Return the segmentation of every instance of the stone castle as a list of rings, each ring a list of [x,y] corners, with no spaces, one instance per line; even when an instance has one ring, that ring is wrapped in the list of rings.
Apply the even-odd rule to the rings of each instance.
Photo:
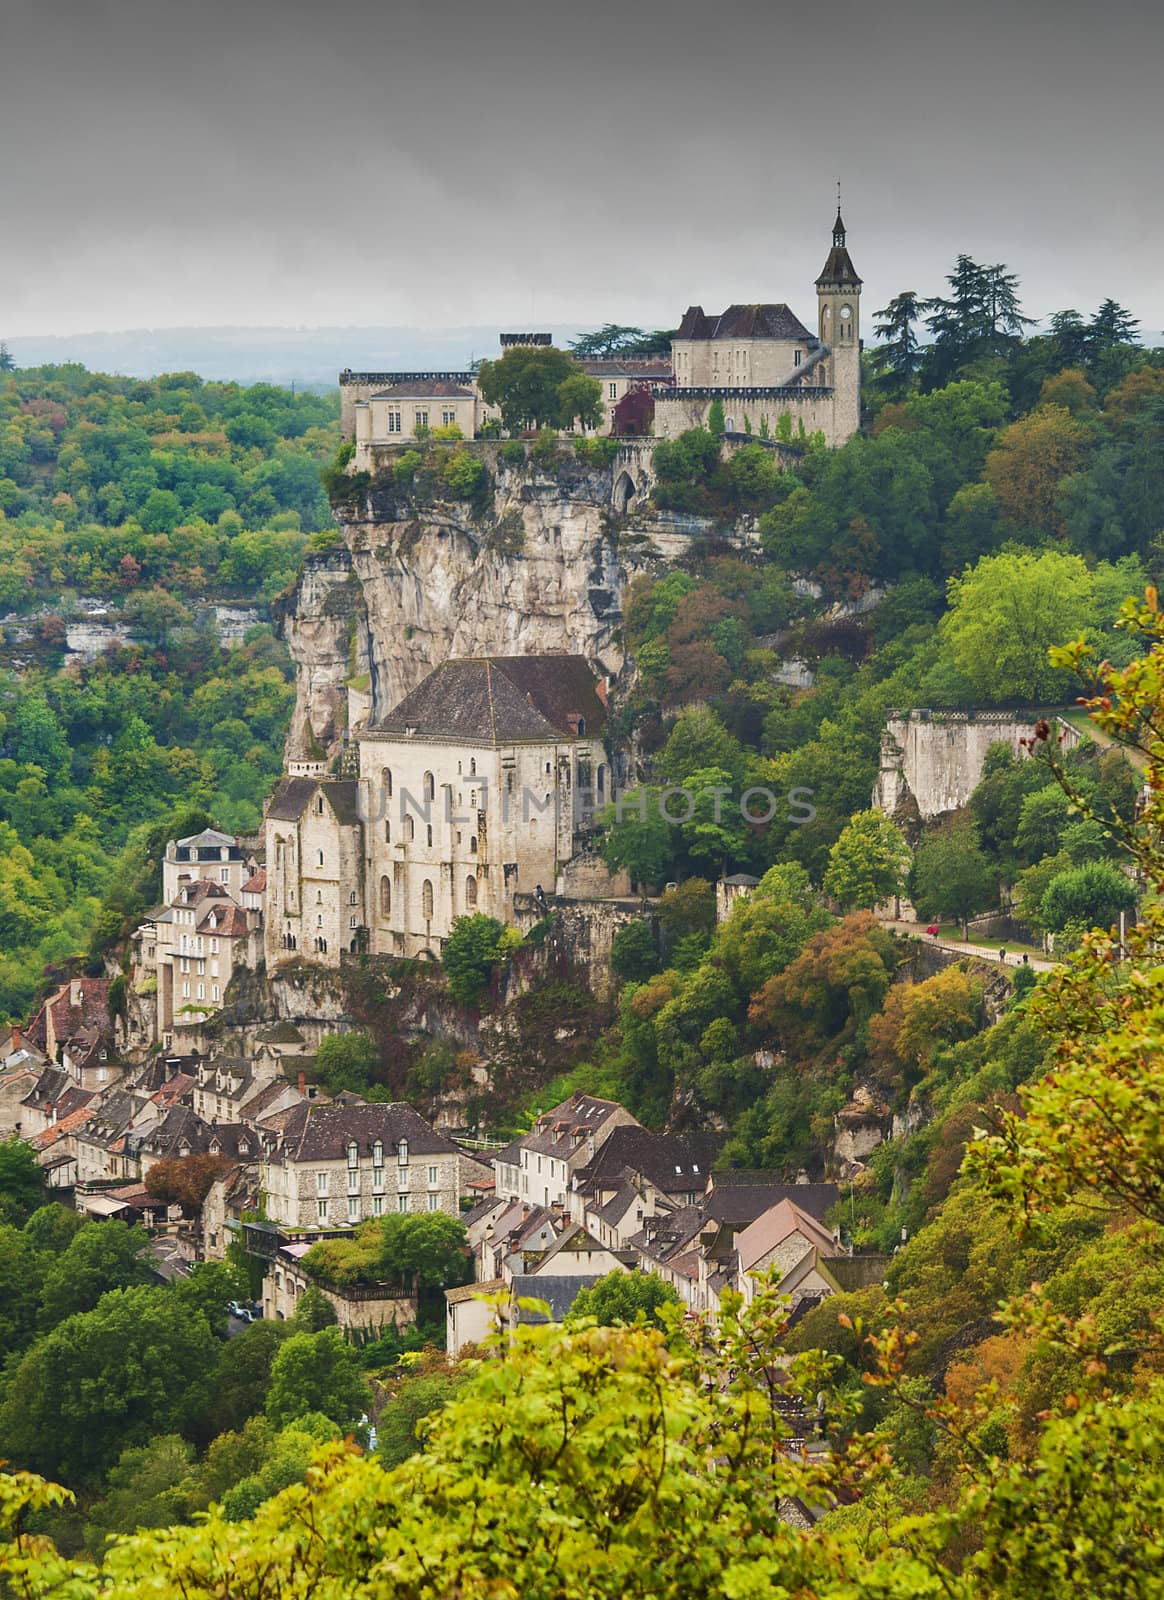
[[[837,447],[852,437],[860,425],[860,281],[847,248],[845,224],[838,206],[830,250],[816,282],[816,333],[810,331],[785,303],[735,304],[717,316],[692,305],[684,314],[673,341],[670,360],[624,357],[580,363],[602,385],[603,419],[597,433],[625,436],[652,429],[655,437],[670,438],[707,423],[712,406],[720,402],[728,434],[774,435],[786,415],[796,435],[822,433],[828,446]],[[373,470],[378,448],[412,442],[434,428],[456,426],[467,440],[495,430],[498,418],[482,397],[472,371],[356,372],[349,369],[340,374],[343,432],[356,445],[355,469]],[[502,334],[502,350],[520,344],[550,344],[549,333]],[[647,397],[646,411],[635,402]]]

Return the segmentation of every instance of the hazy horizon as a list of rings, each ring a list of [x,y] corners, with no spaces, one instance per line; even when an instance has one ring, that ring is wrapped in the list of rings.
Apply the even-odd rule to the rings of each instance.
[[[608,320],[672,327],[687,304],[783,299],[804,318],[829,241],[839,177],[853,258],[865,281],[864,324],[900,290],[936,294],[958,251],[1017,271],[1029,316],[1119,299],[1148,327],[1159,320],[1156,263],[1164,231],[1153,195],[1164,9],[1114,0],[1100,20],[1077,0],[959,6],[896,0],[875,10],[844,0],[822,12],[729,0],[712,14],[688,0],[644,0],[634,9],[595,0],[586,15],[525,0],[496,0],[492,7],[353,0],[339,17],[299,0],[60,0],[6,0],[0,32],[0,141],[12,153],[2,184],[7,249],[0,261],[0,339],[78,337],[100,330],[275,326],[293,328],[595,325]]]

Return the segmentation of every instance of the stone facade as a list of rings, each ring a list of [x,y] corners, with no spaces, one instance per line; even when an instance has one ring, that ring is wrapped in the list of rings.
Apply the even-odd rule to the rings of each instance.
[[[336,1312],[337,1324],[341,1330],[357,1329],[378,1332],[386,1328],[411,1326],[416,1321],[417,1303],[414,1297],[387,1284],[361,1285],[340,1289],[319,1281],[302,1266],[302,1258],[312,1246],[306,1241],[284,1246],[278,1251],[263,1280],[263,1316],[271,1320],[290,1320],[295,1314],[299,1300],[308,1288],[314,1288],[328,1300]]]
[[[907,713],[890,713],[881,738],[880,769],[871,801],[889,817],[914,810],[923,822],[964,807],[980,781],[990,745],[1004,743],[1018,759],[1026,755],[1021,741],[1029,739],[1040,712],[982,711],[939,711],[918,708]],[[1080,739],[1078,732],[1062,719],[1055,719],[1062,748],[1071,749]]]
[[[834,225],[832,248],[817,283],[817,330],[814,336],[784,304],[734,305],[720,315],[706,315],[699,306],[688,308],[672,346],[674,385],[655,389],[657,435],[671,439],[691,428],[707,425],[713,403],[723,406],[726,431],[776,434],[781,417],[788,416],[796,433],[821,433],[829,446],[843,445],[860,427],[860,282],[846,248],[846,230],[839,211]]]
[[[379,723],[359,734],[360,777],[365,809],[364,841],[370,950],[373,954],[438,956],[456,917],[480,911],[512,923],[516,896],[552,893],[559,864],[575,855],[576,836],[590,825],[610,791],[602,737],[605,709],[585,660],[566,656],[449,661]]]
[[[314,963],[338,967],[341,953],[366,948],[366,918],[364,898],[364,831],[358,815],[356,782],[292,776],[283,780],[269,803],[265,817],[266,861],[264,934],[266,959],[269,967],[295,953]]]
[[[280,1228],[295,1230],[357,1226],[368,1219],[396,1212],[413,1213],[440,1211],[456,1216],[460,1211],[462,1154],[452,1142],[436,1132],[410,1107],[399,1105],[302,1106],[288,1114],[279,1133],[265,1140],[259,1178],[269,1219]]]

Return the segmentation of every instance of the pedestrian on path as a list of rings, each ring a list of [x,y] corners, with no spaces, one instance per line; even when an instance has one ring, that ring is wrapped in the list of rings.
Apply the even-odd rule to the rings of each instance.
[[[1001,947],[999,951],[999,956],[1000,964],[1006,965],[1006,951],[1005,947]]]

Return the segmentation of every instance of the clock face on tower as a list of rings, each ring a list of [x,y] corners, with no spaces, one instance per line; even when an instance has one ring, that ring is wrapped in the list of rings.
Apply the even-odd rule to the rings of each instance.
[[[852,314],[850,306],[845,305],[841,308],[840,313],[841,319],[846,321],[850,319]]]

